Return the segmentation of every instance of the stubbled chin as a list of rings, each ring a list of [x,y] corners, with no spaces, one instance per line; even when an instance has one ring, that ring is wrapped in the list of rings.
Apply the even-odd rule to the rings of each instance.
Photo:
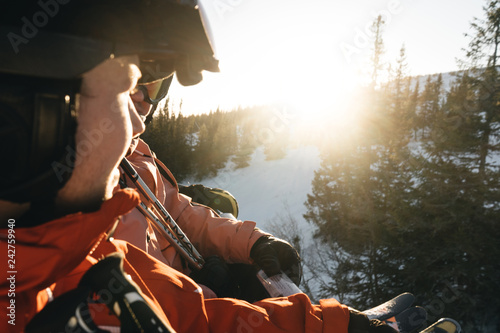
[[[110,177],[109,181],[107,185],[106,191],[104,199],[107,200],[111,198],[113,194],[114,189],[118,184],[120,176],[120,172],[118,168],[115,168],[111,174]]]
[[[139,140],[139,138],[138,137],[131,139],[131,143],[127,151],[126,156],[127,157],[129,157],[135,150],[138,144]]]

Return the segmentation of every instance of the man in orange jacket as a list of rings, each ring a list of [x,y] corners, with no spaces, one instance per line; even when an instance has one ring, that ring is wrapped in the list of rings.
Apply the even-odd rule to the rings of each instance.
[[[111,239],[111,232],[120,216],[126,214],[139,203],[139,195],[131,190],[113,191],[117,181],[117,166],[128,150],[129,142],[145,130],[130,97],[140,74],[141,60],[172,62],[182,84],[193,84],[201,79],[201,70],[216,70],[217,66],[200,20],[200,8],[189,2],[122,0],[55,1],[17,1],[0,14],[3,38],[0,42],[0,90],[1,140],[9,144],[2,146],[2,156],[11,156],[11,164],[2,163],[3,178],[0,189],[0,210],[4,223],[0,232],[0,251],[5,254],[2,267],[8,276],[0,282],[0,307],[6,310],[0,324],[1,332],[22,332],[33,316],[58,296],[75,288],[85,272],[104,256],[117,252],[124,256],[124,269],[141,291],[141,295],[169,329],[179,332],[349,332],[391,332],[391,328],[367,320],[331,298],[313,306],[305,294],[265,300],[253,304],[233,299],[217,299],[205,300],[198,286],[188,277],[157,260],[142,250],[124,241]],[[116,318],[103,309],[94,308],[93,319],[99,326],[118,326]],[[128,309],[115,303],[112,308],[117,315]],[[51,322],[43,322],[37,329],[50,329]],[[130,45],[129,40],[141,41],[136,45]],[[116,285],[108,285],[112,292]]]
[[[164,206],[202,255],[211,262],[199,272],[195,272],[195,277],[204,276],[212,276],[201,281],[203,290],[205,298],[212,298],[217,296],[214,292],[221,296],[237,296],[232,290],[242,290],[231,282],[229,269],[226,263],[260,264],[269,276],[284,270],[298,286],[301,277],[300,260],[298,253],[290,244],[258,229],[254,221],[240,221],[221,217],[211,209],[202,205],[192,204],[191,198],[180,194],[178,185],[174,177],[164,164],[155,158],[153,153],[145,142],[138,138],[134,138],[127,159],[159,201]],[[178,252],[165,237],[158,233],[148,220],[137,208],[123,216],[114,233],[114,238],[125,240],[175,269],[188,275],[191,273],[191,268],[187,266]],[[161,80],[157,80],[149,84],[140,84],[131,96],[137,111],[143,118],[150,117],[157,104],[166,96],[172,77]],[[125,177],[124,182],[129,186],[135,187],[132,181]]]

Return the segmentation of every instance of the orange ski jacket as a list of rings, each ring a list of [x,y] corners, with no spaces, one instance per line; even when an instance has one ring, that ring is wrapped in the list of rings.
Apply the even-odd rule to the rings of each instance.
[[[85,214],[77,213],[35,227],[15,229],[15,284],[5,279],[0,280],[0,306],[3,312],[14,302],[14,325],[3,315],[0,324],[0,332],[22,332],[25,325],[48,301],[51,295],[55,297],[75,287],[85,271],[100,258],[116,251],[124,254],[124,269],[140,287],[145,298],[156,312],[178,332],[310,332],[347,333],[349,310],[334,299],[322,300],[319,305],[313,305],[304,293],[282,298],[271,298],[251,304],[242,300],[223,298],[205,300],[198,285],[188,277],[151,256],[139,248],[124,241],[108,239],[106,232],[121,215],[125,214],[138,204],[139,196],[134,190],[119,190],[112,198],[104,203],[99,211]],[[109,315],[109,310],[101,308],[94,308],[94,319],[97,325],[110,326],[118,325],[117,319]],[[9,229],[0,229],[0,250],[7,254]],[[15,288],[15,295],[9,297],[9,291]],[[4,273],[8,269],[3,263]]]
[[[237,221],[220,217],[210,208],[197,204],[193,204],[190,198],[179,193],[177,184],[174,177],[166,167],[162,165],[162,169],[169,174],[170,181],[163,177],[156,164],[161,162],[155,159],[153,154],[147,144],[140,139],[137,147],[132,155],[127,158],[141,177],[200,253],[205,257],[213,255],[218,255],[228,263],[252,263],[250,256],[250,250],[257,239],[268,234],[257,228],[254,221]],[[114,238],[124,240],[138,247],[164,263],[184,273],[189,274],[189,270],[183,264],[180,256],[172,245],[160,234],[156,232],[139,210],[135,209],[128,214],[124,215],[114,234]],[[131,187],[135,187],[132,182],[128,180],[127,185]]]

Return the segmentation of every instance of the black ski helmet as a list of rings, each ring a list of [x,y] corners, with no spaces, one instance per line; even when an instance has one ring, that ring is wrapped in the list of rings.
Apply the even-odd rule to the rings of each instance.
[[[197,84],[201,79],[202,70],[218,71],[218,62],[215,57],[202,8],[196,1],[168,0],[19,0],[9,3],[0,13],[0,133],[2,162],[0,168],[0,199],[15,202],[44,201],[54,197],[70,176],[75,156],[74,137],[76,126],[76,95],[79,91],[81,75],[107,59],[118,56],[135,54],[139,55],[143,72],[143,83],[171,75],[174,70],[180,83],[186,85]]]

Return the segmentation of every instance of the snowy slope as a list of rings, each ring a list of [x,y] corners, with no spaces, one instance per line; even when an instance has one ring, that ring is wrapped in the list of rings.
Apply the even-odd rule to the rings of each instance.
[[[197,182],[210,187],[217,187],[227,190],[238,200],[239,208],[238,220],[248,220],[255,221],[258,227],[274,235],[291,241],[290,234],[300,234],[301,244],[305,248],[312,244],[312,226],[302,217],[306,210],[304,203],[312,190],[311,182],[314,176],[314,171],[320,168],[319,150],[313,146],[300,146],[300,147],[288,150],[285,158],[278,160],[266,161],[262,146],[253,153],[249,167],[233,170],[233,164],[229,163],[224,169],[220,170],[217,177],[204,179]],[[318,289],[317,282],[309,281],[309,287],[312,293],[316,293]],[[293,216],[296,223],[291,223],[288,216]],[[304,267],[304,275],[309,274]]]
[[[255,151],[248,167],[234,170],[232,163],[228,163],[225,169],[220,170],[217,177],[205,179],[198,181],[206,186],[222,188],[229,191],[238,200],[240,212],[238,219],[255,221],[260,228],[267,231],[271,231],[273,222],[279,220],[279,216],[286,216],[283,211],[287,210],[296,217],[301,229],[306,229],[307,223],[302,216],[306,210],[304,204],[307,198],[307,194],[311,192],[311,182],[314,176],[314,171],[319,168],[320,162],[318,148],[311,146],[305,146],[288,150],[286,157],[280,160],[266,161],[262,147]]]

